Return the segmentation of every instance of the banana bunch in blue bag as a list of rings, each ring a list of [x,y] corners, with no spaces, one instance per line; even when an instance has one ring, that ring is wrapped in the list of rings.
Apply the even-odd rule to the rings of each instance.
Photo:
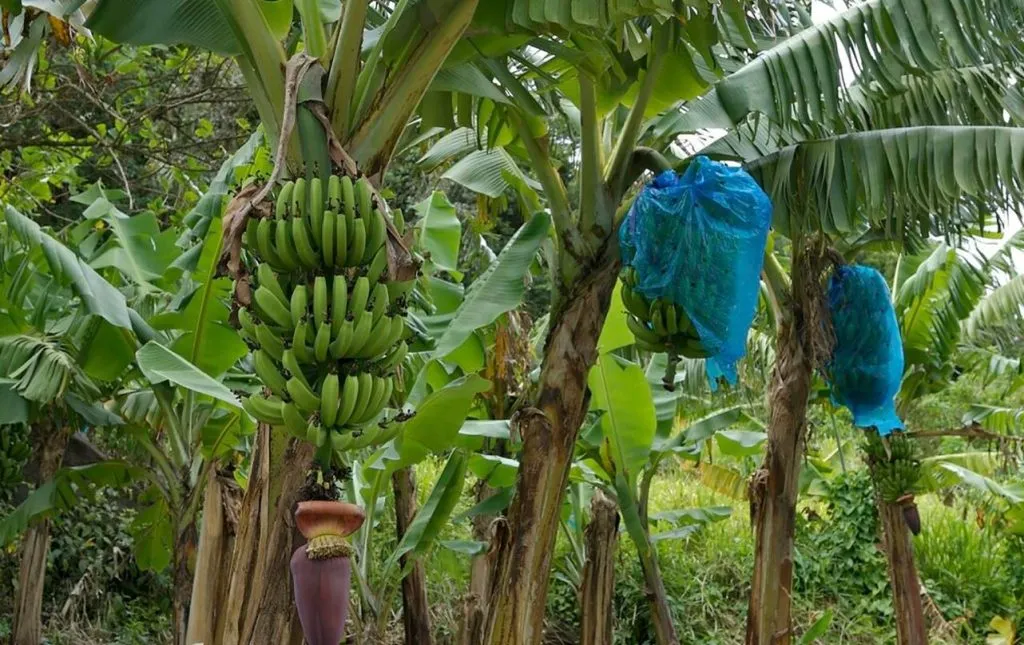
[[[638,194],[619,228],[623,304],[629,312],[628,323],[641,349],[669,354],[664,386],[672,390],[679,357],[706,358],[707,377],[713,390],[720,378],[735,384],[737,377],[736,363],[745,355],[747,335],[756,314],[762,263],[772,216],[772,202],[756,182],[745,170],[698,156],[689,162],[683,175],[669,169],[653,178]]]
[[[628,267],[619,274],[622,281],[622,299],[628,313],[627,325],[634,335],[638,347],[651,352],[664,352],[672,355],[693,358],[707,358],[709,355],[702,344],[698,333],[683,308],[663,298],[649,300],[634,289],[637,283],[636,269]]]
[[[238,311],[241,334],[253,350],[254,369],[265,389],[244,401],[245,409],[258,420],[279,427],[316,445],[321,451],[335,453],[379,445],[393,438],[400,427],[378,421],[396,389],[396,369],[407,355],[406,298],[415,281],[389,281],[386,216],[367,178],[332,175],[326,178],[300,179],[284,184],[277,193],[273,217],[250,219],[246,231],[246,248],[257,258],[251,305]],[[398,210],[391,217],[400,235],[405,224]]]

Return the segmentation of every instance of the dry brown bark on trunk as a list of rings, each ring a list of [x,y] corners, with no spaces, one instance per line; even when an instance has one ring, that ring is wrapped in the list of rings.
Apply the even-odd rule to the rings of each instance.
[[[586,558],[582,574],[581,595],[581,645],[611,645],[613,641],[613,629],[614,619],[613,604],[615,573],[614,567],[618,538],[619,517],[616,504],[598,489],[591,501],[590,521],[585,530]]]
[[[811,380],[811,364],[796,336],[796,329],[788,323],[780,332],[771,382],[768,445],[763,466],[753,476],[750,488],[751,519],[755,533],[755,563],[748,615],[746,641],[749,645],[769,645],[791,642],[790,613],[793,570],[792,553],[798,485],[798,473],[806,425],[806,406]]]
[[[791,642],[793,634],[790,612],[793,588],[793,538],[796,527],[797,503],[801,459],[807,427],[807,403],[815,361],[815,350],[809,329],[818,324],[821,311],[815,298],[818,270],[805,263],[794,270],[794,293],[786,301],[778,326],[775,349],[775,362],[768,391],[769,401],[768,444],[763,465],[750,480],[751,521],[755,532],[754,572],[750,605],[746,619],[746,644],[753,645],[787,644]]]
[[[769,388],[769,417],[767,451],[762,466],[752,477],[749,490],[751,523],[755,533],[755,561],[747,620],[746,641],[748,645],[787,644],[791,642],[791,599],[793,572],[792,546],[794,534],[799,473],[806,428],[806,411],[813,369],[830,355],[833,340],[824,305],[821,277],[824,270],[837,261],[834,254],[822,243],[796,251],[792,293],[785,303],[778,325],[775,362]]]
[[[426,576],[423,561],[418,560],[402,580],[403,620],[406,643],[429,645],[433,643],[426,586]],[[392,481],[395,500],[396,526],[396,541],[400,543],[416,514],[416,493],[414,472],[410,466],[398,470],[392,476]],[[405,570],[407,557],[403,555],[400,559],[401,568]]]
[[[46,519],[29,528],[22,541],[21,557],[14,613],[13,645],[38,645],[42,639],[42,601],[45,582],[46,561],[50,542],[50,521]],[[52,478],[59,468],[72,430],[60,419],[47,418],[32,426],[33,462],[32,467],[37,474],[36,486]]]
[[[457,642],[461,645],[476,645],[482,642],[488,592],[490,581],[490,562],[485,552],[472,557],[471,562],[469,590],[463,601],[463,609]],[[484,542],[488,541],[490,525],[494,518],[490,515],[477,515],[472,518],[472,534],[474,540]],[[483,480],[476,483],[475,501],[479,504],[497,492]]]
[[[924,617],[922,597],[914,560],[911,537],[900,504],[877,500],[883,535],[883,545],[888,564],[888,570],[893,592],[894,610],[899,645],[925,645],[928,641],[928,632]]]
[[[211,644],[215,642],[220,629],[227,596],[230,567],[240,491],[234,483],[225,481],[211,468],[204,493],[203,512],[191,598],[189,605],[189,617],[186,644],[198,643]]]
[[[249,482],[243,500],[231,563],[231,576],[224,615],[222,636],[216,645],[261,645],[267,643],[286,645],[301,645],[302,635],[294,605],[289,563],[293,552],[303,541],[295,529],[294,514],[299,491],[306,478],[314,450],[311,444],[292,439],[281,432],[273,432],[269,426],[260,423]]]
[[[612,260],[584,269],[552,313],[535,407],[525,409],[516,415],[512,428],[523,438],[515,495],[507,518],[496,522],[489,556],[493,562],[484,641],[497,645],[523,645],[540,643],[543,633],[544,613],[555,540],[576,437],[589,403],[587,376],[597,357],[597,341],[607,313],[619,266]]]

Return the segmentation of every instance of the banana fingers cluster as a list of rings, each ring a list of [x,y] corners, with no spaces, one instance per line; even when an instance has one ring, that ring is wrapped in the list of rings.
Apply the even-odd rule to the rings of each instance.
[[[621,293],[623,302],[628,312],[627,325],[635,337],[637,346],[649,352],[665,352],[675,356],[685,356],[689,358],[706,358],[708,354],[701,343],[698,332],[681,306],[663,299],[649,300],[635,289],[637,282],[637,276],[634,268],[626,267],[621,274],[622,288]]]
[[[868,457],[873,483],[878,493],[886,502],[894,503],[906,495],[914,494],[921,476],[921,463],[912,440],[902,432],[896,432],[883,439],[875,433],[869,433],[865,451]]]
[[[386,216],[375,202],[373,190],[366,177],[353,181],[348,175],[288,182],[277,193],[274,216],[249,221],[246,232],[246,247],[256,259],[251,305],[239,311],[240,332],[253,349],[253,365],[265,389],[245,401],[246,410],[259,420],[281,428],[326,450],[337,452],[381,444],[393,438],[398,428],[377,422],[396,389],[395,371],[407,354],[405,315],[407,296],[414,282],[389,281]],[[399,212],[393,217],[396,227],[405,227]]]

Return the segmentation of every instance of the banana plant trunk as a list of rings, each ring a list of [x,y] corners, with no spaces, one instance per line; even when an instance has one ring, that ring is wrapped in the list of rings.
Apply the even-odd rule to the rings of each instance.
[[[403,623],[405,634],[405,642],[429,645],[433,643],[426,586],[426,575],[423,561],[419,558],[402,580],[403,616]],[[416,485],[412,467],[406,467],[395,472],[392,477],[393,490],[395,498],[396,528],[396,541],[400,542],[414,519],[416,512]],[[406,569],[406,556],[401,556],[400,561],[402,569]]]
[[[260,423],[255,447],[252,469],[239,516],[239,524],[233,552],[221,638],[214,641],[219,645],[256,645],[266,643],[286,645],[301,645],[303,637],[294,603],[289,561],[293,552],[303,541],[295,526],[294,515],[300,489],[305,480],[315,450],[312,444],[291,439],[282,432],[273,432],[269,426]]]
[[[490,553],[493,563],[485,629],[485,642],[495,645],[532,645],[541,642],[548,585],[556,535],[577,434],[589,404],[587,375],[597,358],[597,343],[609,306],[611,294],[617,277],[618,262],[605,260],[583,268],[564,290],[552,313],[535,406],[521,410],[516,416],[513,430],[523,439],[515,495],[506,519],[495,524]]]
[[[474,645],[483,642],[483,633],[490,577],[490,563],[487,554],[483,553],[472,557],[470,568],[470,576],[469,589],[463,601],[462,616],[457,642],[460,645]],[[487,542],[490,525],[494,518],[489,515],[477,515],[472,518],[472,533],[474,541]],[[476,484],[475,499],[476,503],[481,503],[495,493],[495,489],[488,485],[485,481],[481,480]]]
[[[787,644],[791,642],[791,597],[793,574],[792,544],[794,535],[799,472],[806,427],[806,408],[810,391],[813,362],[803,334],[809,303],[794,283],[794,297],[779,323],[775,362],[770,383],[769,398],[770,413],[767,450],[762,466],[752,477],[750,484],[750,514],[755,536],[755,561],[747,620],[746,641],[747,645],[764,645]]]
[[[187,634],[189,621],[189,610],[193,587],[193,577],[189,564],[192,560],[197,548],[197,529],[194,521],[174,523],[178,528],[173,549],[172,568],[173,594],[172,601],[174,622],[173,627],[174,641],[176,645],[186,645]]]
[[[928,641],[928,633],[925,621],[921,591],[915,565],[911,540],[902,505],[878,499],[878,507],[883,533],[883,545],[887,560],[890,580],[892,586],[894,605],[894,617],[897,628],[897,638],[899,645],[925,645]]]
[[[42,641],[42,603],[45,580],[46,564],[50,539],[50,523],[48,518],[28,529],[23,539],[13,622],[13,645],[39,645]],[[36,486],[51,478],[59,468],[72,430],[58,419],[46,418],[31,427],[37,476]]]
[[[647,599],[652,613],[652,623],[655,630],[656,641],[658,645],[679,645],[679,640],[673,624],[667,595],[657,556],[648,533],[645,537],[647,542],[645,552],[640,558],[641,567],[644,574]]]
[[[614,565],[618,539],[619,517],[616,504],[598,490],[591,501],[590,521],[585,530],[586,559],[583,570],[581,589],[581,645],[613,645],[613,603],[615,574]]]
[[[189,616],[186,643],[213,643],[220,632],[224,607],[226,603],[234,534],[234,518],[237,514],[236,488],[225,484],[215,470],[211,469],[204,489],[203,513],[196,559],[193,588],[189,606]]]

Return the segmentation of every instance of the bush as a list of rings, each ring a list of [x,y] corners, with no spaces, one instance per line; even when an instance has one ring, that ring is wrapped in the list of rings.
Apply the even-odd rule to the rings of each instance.
[[[165,642],[170,631],[171,585],[168,573],[156,574],[139,570],[134,560],[132,539],[129,529],[136,513],[112,492],[99,491],[93,500],[83,499],[74,508],[53,518],[44,602],[44,623],[55,642],[60,642],[60,632],[71,642],[81,642],[85,635],[75,635],[79,625],[95,626],[93,637],[102,642],[124,644]]]
[[[935,505],[928,508],[923,520],[923,532],[914,539],[915,555],[919,574],[927,590],[947,620],[960,624],[971,640],[982,639],[988,632],[988,624],[993,616],[1013,617],[1015,611],[1014,582],[1010,567],[1011,557],[1016,558],[1018,568],[1024,559],[1019,555],[1020,543],[1011,546],[1009,539],[994,526],[979,527],[973,520],[973,512],[965,507],[958,509]]]
[[[799,515],[794,557],[796,566],[794,586],[798,593],[813,597],[823,597],[835,600],[848,598],[857,603],[857,613],[866,614],[878,622],[886,621],[893,615],[885,557],[878,547],[880,537],[877,513],[869,474],[866,469],[859,469],[838,476],[827,484],[824,517]]]

